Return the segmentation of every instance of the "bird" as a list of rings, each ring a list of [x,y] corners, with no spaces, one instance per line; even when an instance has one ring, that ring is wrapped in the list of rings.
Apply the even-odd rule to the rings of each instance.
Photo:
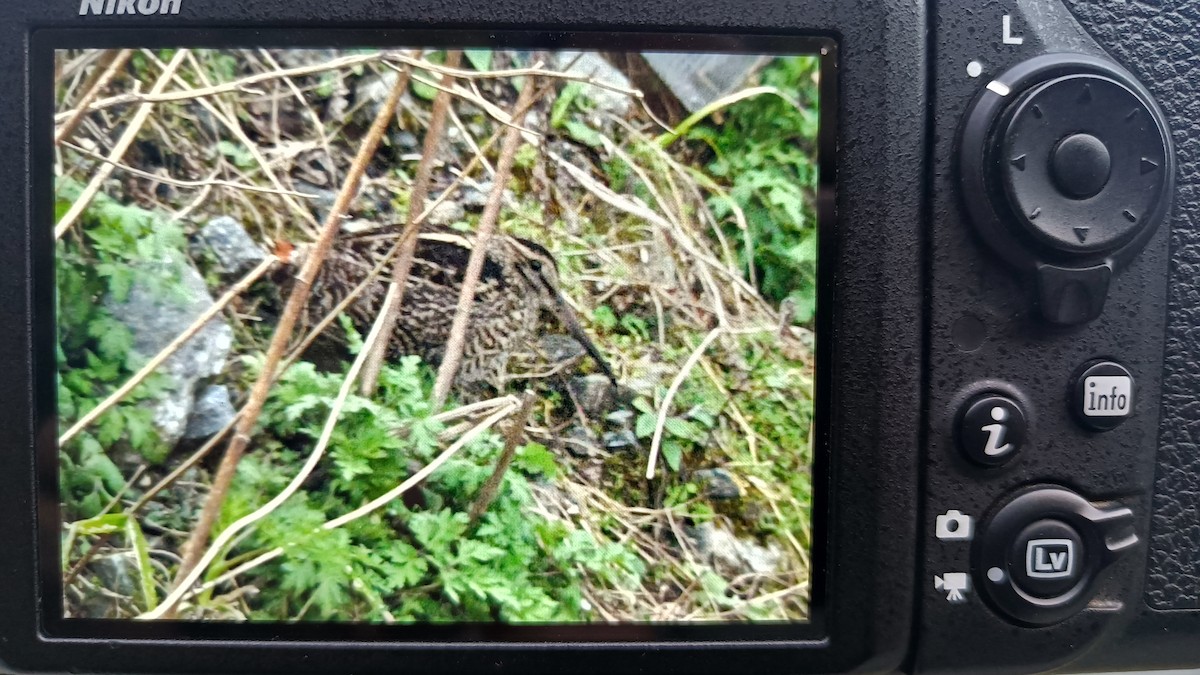
[[[560,288],[557,262],[551,252],[533,240],[496,233],[489,241],[466,332],[461,363],[453,384],[460,391],[476,391],[485,386],[501,391],[511,357],[531,345],[549,316],[579,343],[613,385],[618,381],[604,356],[584,330]],[[395,326],[389,338],[389,359],[414,354],[433,366],[442,362],[474,242],[474,235],[442,227],[422,229],[417,236],[413,260]],[[402,225],[387,225],[355,233],[340,233],[314,280],[303,321],[310,327],[320,322],[358,286],[396,248]],[[391,279],[390,262],[345,310],[358,332],[365,335],[377,318]],[[309,249],[298,245],[288,260],[293,272],[301,267]],[[344,344],[344,332],[328,328],[323,338]]]

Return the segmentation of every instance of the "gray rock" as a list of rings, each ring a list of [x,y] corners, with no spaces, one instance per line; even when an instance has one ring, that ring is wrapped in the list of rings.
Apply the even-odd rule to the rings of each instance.
[[[691,113],[740,88],[749,78],[769,57],[753,55],[723,54],[702,55],[658,52],[647,52],[642,55],[651,67],[671,91]]]
[[[408,131],[401,130],[392,136],[392,141],[399,150],[406,153],[410,152],[419,151],[421,147],[421,140],[414,134]]]
[[[459,202],[466,210],[474,212],[481,212],[484,208],[487,202],[488,197],[495,184],[491,181],[481,181],[477,186],[469,185],[463,185],[459,191]]]
[[[620,409],[609,413],[605,417],[606,421],[617,428],[626,429],[631,429],[634,421],[636,417],[636,413],[632,410],[626,409]]]
[[[742,489],[732,474],[723,468],[701,469],[694,472],[693,476],[702,488],[706,497],[715,500],[731,500],[740,499],[743,495]]]
[[[616,400],[616,388],[605,375],[593,374],[585,376],[572,378],[568,385],[575,399],[586,416],[594,418],[604,417],[613,407]]]
[[[426,220],[426,224],[437,227],[446,227],[463,220],[465,217],[465,210],[457,201],[447,200],[433,208]]]
[[[131,330],[134,340],[133,351],[147,360],[154,357],[187,329],[214,302],[199,272],[179,255],[160,262],[140,264],[135,269],[136,277],[126,298],[121,302],[110,296],[105,298],[104,305],[111,315]],[[200,380],[222,373],[232,345],[232,329],[218,316],[212,319],[168,358],[159,370],[167,379],[162,398],[153,404],[155,426],[162,440],[170,447],[183,436],[194,402],[196,385]]]
[[[630,83],[621,71],[610,64],[597,52],[560,51],[553,54],[550,58],[551,65],[556,69],[566,68],[565,72],[574,75],[587,77],[623,88],[630,89]],[[632,103],[631,98],[624,94],[595,86],[586,86],[584,94],[588,100],[592,102],[597,110],[620,117],[625,117],[631,109]]]
[[[639,440],[632,430],[626,429],[614,432],[607,432],[602,435],[602,443],[605,449],[612,451],[632,451],[637,450],[640,446]]]
[[[200,231],[198,235],[205,248],[213,254],[222,272],[228,274],[236,274],[246,271],[260,263],[268,255],[253,240],[238,221],[230,217],[222,216],[209,221]]]
[[[545,357],[548,362],[556,364],[583,357],[586,353],[584,347],[576,340],[568,335],[556,334],[548,334],[541,337],[538,341],[539,350]]]
[[[200,439],[209,437],[225,428],[235,417],[236,411],[232,404],[228,388],[220,385],[209,385],[201,390],[197,395],[183,435],[184,439]]]
[[[316,195],[316,199],[308,199],[304,200],[312,211],[316,220],[323,223],[327,218],[336,200],[337,192],[299,180],[293,180],[296,191],[308,194]]]
[[[747,573],[768,574],[778,570],[784,558],[782,550],[773,544],[764,547],[753,541],[740,539],[731,532],[710,521],[692,529],[691,534],[698,553],[715,567],[718,572],[731,577]]]
[[[120,595],[128,597],[132,596],[139,591],[139,581],[140,573],[138,569],[135,554],[131,551],[98,556],[89,565],[89,569],[104,588]]]
[[[599,453],[595,436],[589,429],[576,425],[566,431],[563,438],[563,444],[569,454],[577,458],[581,458],[595,455]]]
[[[494,187],[494,181],[486,180],[473,185],[465,184],[459,188],[456,197],[457,202],[470,212],[482,212],[486,206],[487,202]],[[514,191],[505,188],[502,197],[502,204],[515,205],[517,201]]]

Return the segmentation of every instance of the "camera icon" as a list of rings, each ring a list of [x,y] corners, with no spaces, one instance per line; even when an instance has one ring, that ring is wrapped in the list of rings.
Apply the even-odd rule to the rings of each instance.
[[[973,536],[974,522],[971,517],[956,510],[950,509],[946,513],[936,517],[935,536],[940,540],[959,540],[970,541]]]

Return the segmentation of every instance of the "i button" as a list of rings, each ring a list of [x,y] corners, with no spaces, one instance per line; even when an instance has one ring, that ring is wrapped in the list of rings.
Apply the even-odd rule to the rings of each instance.
[[[971,400],[960,417],[958,433],[960,449],[969,460],[987,466],[997,466],[1008,462],[1017,455],[1025,441],[1027,426],[1025,415],[1016,402],[1005,396],[990,394]]]

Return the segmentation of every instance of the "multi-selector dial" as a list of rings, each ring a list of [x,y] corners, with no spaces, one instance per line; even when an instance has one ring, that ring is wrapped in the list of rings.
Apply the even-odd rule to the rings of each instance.
[[[994,163],[1014,220],[1039,243],[1065,254],[1086,254],[1112,250],[1133,239],[1139,231],[1152,225],[1150,218],[1163,196],[1165,144],[1161,131],[1146,103],[1127,87],[1110,78],[1091,74],[1062,76],[1031,88],[1010,106],[1000,125]]]
[[[989,83],[973,104],[964,123],[960,149],[960,165],[964,202],[978,231],[995,252],[1035,279],[1039,311],[1050,323],[1071,324],[1092,320],[1101,313],[1112,273],[1139,253],[1167,212],[1172,189],[1173,159],[1166,122],[1148,93],[1129,73],[1112,63],[1093,57],[1063,54],[1042,56],[1023,62]]]

